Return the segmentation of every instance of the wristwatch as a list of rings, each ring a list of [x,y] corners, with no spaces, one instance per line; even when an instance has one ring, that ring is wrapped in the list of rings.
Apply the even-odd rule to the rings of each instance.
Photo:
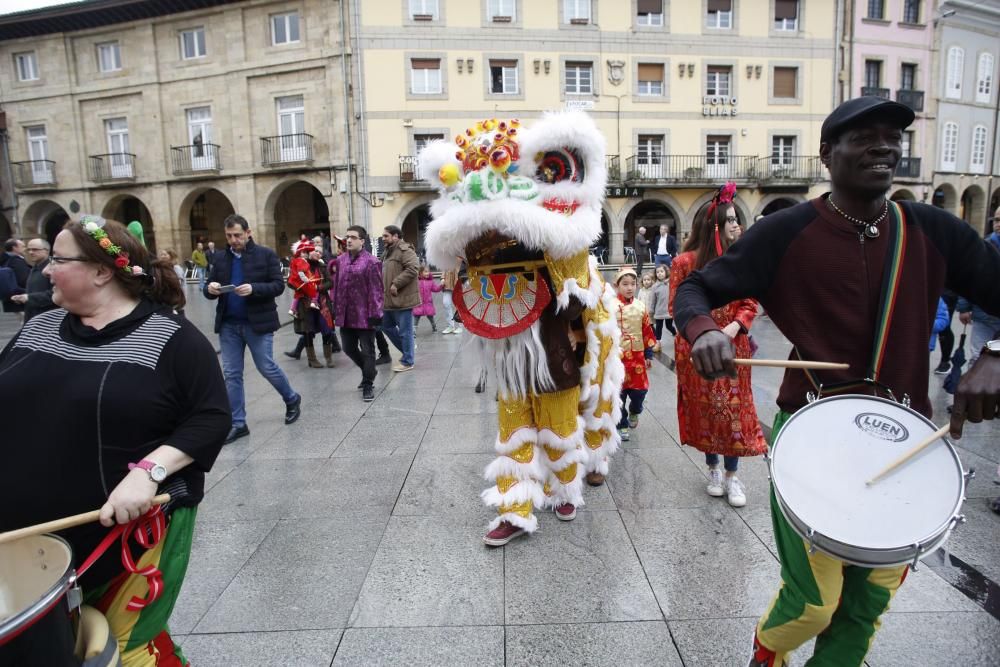
[[[127,465],[130,471],[136,468],[143,469],[148,473],[150,480],[158,484],[163,482],[167,476],[167,471],[165,467],[147,459],[143,459],[137,463],[131,463]]]
[[[987,354],[991,356],[995,356],[1000,357],[1000,339],[987,341],[982,350],[980,354]]]

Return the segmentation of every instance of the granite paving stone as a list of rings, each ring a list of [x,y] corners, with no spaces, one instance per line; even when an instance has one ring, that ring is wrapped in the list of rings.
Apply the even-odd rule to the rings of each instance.
[[[926,665],[935,664],[968,667],[996,667],[1000,653],[1000,621],[986,612],[923,612],[913,613],[885,614],[883,625],[873,642],[867,661],[871,667],[884,667],[899,665]]]
[[[506,652],[508,666],[576,665],[617,667],[621,665],[660,667],[679,667],[683,664],[674,647],[666,624],[662,621],[646,622],[540,625],[509,625],[507,629]]]
[[[443,665],[475,665],[481,667],[499,667],[504,665],[504,626],[498,625],[474,627],[352,628],[345,631],[332,667],[366,667],[373,664],[382,667],[437,667]]]
[[[182,649],[192,665],[205,666],[252,665],[256,667],[328,667],[337,648],[343,630],[315,630],[268,632],[250,632],[215,634],[191,634],[181,643]]]

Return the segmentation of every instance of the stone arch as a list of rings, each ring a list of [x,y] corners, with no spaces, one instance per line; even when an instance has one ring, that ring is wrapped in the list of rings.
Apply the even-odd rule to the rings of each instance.
[[[222,223],[225,217],[235,212],[231,197],[226,194],[221,187],[195,187],[184,196],[178,210],[177,225],[182,237],[188,236],[189,248],[185,248],[183,252],[190,252],[198,241],[206,242],[214,241],[217,249],[226,247]]]
[[[931,204],[954,214],[957,209],[957,205],[958,199],[956,189],[949,183],[945,182],[937,186],[934,191]]]
[[[757,205],[752,218],[748,220],[748,225],[752,225],[758,216],[768,215],[772,213],[798,204],[807,201],[807,198],[797,194],[779,193],[772,193],[761,198]]]
[[[615,226],[610,229],[620,228],[622,232],[622,246],[633,247],[636,233],[640,222],[646,226],[646,238],[652,245],[658,233],[658,225],[667,223],[676,235],[683,226],[682,208],[672,196],[666,193],[658,192],[647,192],[642,199],[629,199],[618,215]],[[608,254],[614,256],[614,249],[610,249]],[[609,216],[609,223],[614,217]]]
[[[890,197],[891,200],[896,201],[916,201],[916,197],[914,193],[910,190],[905,188],[900,188],[893,193]]]
[[[972,185],[963,190],[960,200],[960,205],[959,216],[969,224],[978,229],[981,223],[986,217],[986,196],[983,188],[977,185]]]
[[[155,232],[151,212],[144,202],[133,193],[113,195],[102,207],[100,215],[105,218],[115,220],[125,224],[135,221],[139,221],[142,227],[145,244],[147,248],[151,253],[155,254],[157,250]]]
[[[56,202],[46,199],[39,199],[29,205],[22,216],[22,225],[25,235],[31,234],[44,237],[51,245],[54,241],[55,237],[69,219],[69,214]]]
[[[271,226],[273,230],[274,246],[280,257],[291,253],[290,245],[303,234],[311,237],[323,232],[330,234],[329,207],[321,191],[310,181],[300,178],[292,178],[278,183],[267,197],[264,210],[266,224]]]
[[[698,213],[709,204],[717,190],[711,190],[702,195],[693,203],[688,212],[688,219],[690,222],[683,237],[685,241],[692,228],[693,223]],[[749,206],[738,193],[733,201],[733,205],[736,210],[740,225],[745,229],[752,220]],[[678,240],[682,246],[684,241],[679,235]]]

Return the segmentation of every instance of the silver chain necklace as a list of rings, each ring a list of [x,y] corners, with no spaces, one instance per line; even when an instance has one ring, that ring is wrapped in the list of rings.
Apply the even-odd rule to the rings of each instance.
[[[888,201],[884,199],[882,212],[877,217],[870,221],[861,220],[846,213],[837,206],[830,195],[827,199],[832,208],[840,215],[850,222],[859,227],[859,232],[863,231],[864,236],[873,239],[878,238],[880,232],[878,226],[885,218],[888,212]]]

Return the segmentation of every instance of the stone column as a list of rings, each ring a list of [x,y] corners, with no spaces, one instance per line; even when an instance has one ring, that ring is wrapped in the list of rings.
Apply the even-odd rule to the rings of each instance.
[[[608,234],[609,242],[609,263],[614,264],[620,264],[624,263],[624,229],[611,229]]]

